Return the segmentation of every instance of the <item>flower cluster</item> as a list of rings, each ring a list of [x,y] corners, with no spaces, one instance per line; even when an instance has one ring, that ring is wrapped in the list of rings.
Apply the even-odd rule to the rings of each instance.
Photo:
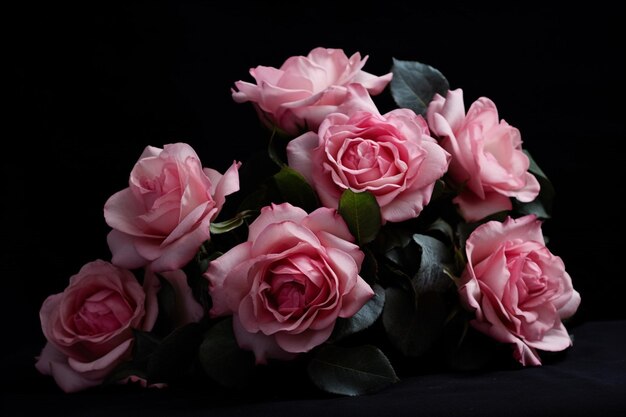
[[[315,48],[306,56],[289,57],[280,68],[261,66],[249,70],[255,82],[237,81],[231,93],[235,102],[251,102],[268,130],[267,150],[250,162],[233,162],[224,174],[203,166],[197,153],[186,143],[147,146],[130,173],[128,187],[111,196],[104,206],[104,217],[111,230],[107,239],[112,256],[111,261],[96,260],[83,266],[64,291],[46,298],[39,315],[47,343],[36,363],[37,370],[52,377],[66,393],[108,383],[132,382],[147,386],[164,386],[199,373],[210,382],[230,387],[242,385],[261,366],[271,366],[277,361],[306,362],[306,374],[319,389],[350,396],[376,391],[396,382],[403,364],[419,364],[422,357],[437,360],[444,369],[477,369],[495,360],[503,351],[522,365],[541,365],[543,352],[563,351],[572,343],[563,321],[574,314],[581,300],[560,258],[547,249],[540,225],[550,215],[551,183],[522,146],[520,131],[499,118],[494,102],[479,97],[466,112],[462,90],[450,90],[448,82],[438,70],[418,62],[394,60],[391,73],[378,76],[362,71],[367,59],[356,53],[349,57],[340,49]],[[372,100],[389,86],[397,107],[383,114]]]

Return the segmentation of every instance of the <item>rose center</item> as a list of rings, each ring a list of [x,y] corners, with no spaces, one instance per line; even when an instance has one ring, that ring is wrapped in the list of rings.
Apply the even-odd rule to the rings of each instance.
[[[132,315],[131,309],[127,302],[117,293],[110,290],[105,290],[88,297],[73,318],[74,325],[78,333],[84,335],[93,335],[113,332],[129,321]]]

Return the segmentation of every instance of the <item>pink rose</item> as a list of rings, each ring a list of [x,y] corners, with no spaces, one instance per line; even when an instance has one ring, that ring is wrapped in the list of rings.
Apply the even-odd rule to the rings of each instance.
[[[324,206],[336,208],[344,190],[369,191],[374,195],[381,208],[383,220],[397,222],[417,217],[430,200],[435,182],[445,174],[449,161],[449,154],[430,136],[425,120],[409,109],[396,109],[384,115],[374,112],[355,112],[348,115],[336,113],[329,115],[322,123],[317,133],[310,131],[288,143],[287,152],[289,165],[301,173],[316,190]]]
[[[239,189],[238,168],[240,164],[234,163],[223,176],[213,169],[203,168],[194,150],[187,143],[166,144],[163,149],[147,146],[130,174],[129,187],[113,195],[105,204],[104,213],[107,224],[114,229],[108,235],[108,243],[113,256],[113,264],[132,269],[148,265],[154,271],[169,271],[178,269],[188,263],[193,257],[202,243],[210,238],[209,226],[211,221],[218,215],[225,201],[225,197]]]
[[[250,101],[253,102],[262,120],[269,125],[275,125],[286,132],[294,135],[306,130],[316,130],[326,115],[338,111],[338,107],[343,104],[347,96],[346,86],[353,83],[362,84],[372,96],[379,94],[392,79],[391,73],[378,77],[361,70],[369,57],[362,58],[358,52],[348,58],[342,49],[315,48],[306,56],[292,56],[279,69],[262,66],[250,69],[250,74],[256,79],[256,84],[240,81],[235,83],[237,90],[232,90],[233,99],[239,103]]]
[[[43,332],[48,342],[44,348],[36,364],[36,368],[43,374],[52,375],[59,387],[66,392],[74,392],[100,384],[109,373],[120,363],[130,357],[133,339],[132,328],[150,330],[154,324],[156,316],[150,319],[146,318],[144,305],[145,297],[144,291],[131,272],[103,261],[98,260],[84,265],[78,273],[70,278],[70,285],[61,293],[50,296],[44,302],[40,311],[40,318]]]
[[[356,244],[345,223],[335,210],[320,208],[308,215],[304,210],[285,203],[263,208],[259,217],[250,225],[248,241],[235,247],[211,263],[205,275],[210,285],[209,290],[213,301],[212,316],[233,314],[234,332],[240,347],[254,351],[258,363],[265,363],[268,357],[287,359],[300,352],[305,352],[326,341],[332,332],[337,318],[352,317],[374,294],[370,286],[358,275],[364,256]]]
[[[529,159],[521,150],[522,141],[519,131],[503,120],[499,121],[497,109],[492,101],[483,97],[474,102],[466,115],[461,88],[448,92],[446,99],[437,94],[429,105],[427,115],[431,131],[441,138],[441,144],[452,156],[449,172],[451,179],[462,188],[461,194],[453,200],[459,207],[461,215],[468,221],[477,221],[491,214],[513,208],[509,197],[514,197],[522,202],[531,202],[537,197],[540,187],[535,177],[527,171],[529,167]]]
[[[475,318],[471,323],[476,329],[499,341],[514,344],[514,357],[524,365],[540,365],[541,361],[536,349],[547,351],[561,351],[571,345],[571,340],[561,320],[573,316],[580,303],[580,295],[573,288],[571,280],[561,259],[550,252],[545,246],[540,223],[533,214],[517,219],[508,218],[504,223],[491,221],[479,226],[470,236],[466,243],[467,266],[461,278],[459,292],[461,300],[468,309],[475,311]]]

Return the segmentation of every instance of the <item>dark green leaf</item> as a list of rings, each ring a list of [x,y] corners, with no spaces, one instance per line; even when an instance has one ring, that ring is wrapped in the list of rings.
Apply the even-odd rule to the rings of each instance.
[[[367,247],[362,248],[365,256],[359,274],[367,283],[373,286],[378,280],[378,262],[372,251]]]
[[[446,310],[444,302],[440,294],[433,292],[425,292],[418,295],[413,291],[401,288],[389,287],[386,291],[386,300],[382,316],[384,327],[392,344],[406,356],[419,356],[426,352],[440,337],[446,318]]]
[[[257,188],[247,194],[241,203],[238,208],[240,211],[251,210],[259,210],[263,207],[280,200],[280,195],[272,176],[267,183],[259,184]]]
[[[431,291],[438,292],[442,292],[449,288],[452,283],[445,271],[445,266],[453,263],[453,257],[450,249],[440,241],[429,236],[418,234],[413,235],[414,242],[418,245],[420,253],[420,264],[418,272],[412,281],[417,294]]]
[[[388,223],[381,228],[374,243],[377,252],[381,253],[385,253],[395,248],[402,248],[407,246],[412,240],[412,232],[402,225],[398,225],[392,223]]]
[[[240,349],[233,333],[232,324],[232,318],[228,318],[217,323],[205,334],[204,339],[199,349],[198,354],[203,369],[210,378],[224,386],[233,388],[245,386],[255,367],[254,356],[251,352]]]
[[[206,314],[210,309],[212,304],[208,290],[208,280],[202,275],[207,269],[210,261],[221,256],[221,252],[210,252],[206,249],[213,250],[209,245],[205,246],[203,245],[193,261],[188,263],[183,269],[186,275],[188,284],[196,301],[198,301]]]
[[[152,332],[161,336],[164,336],[170,333],[175,327],[175,319],[177,314],[176,307],[176,294],[174,289],[170,282],[161,275],[157,273],[156,275],[160,284],[160,288],[157,293],[158,313],[157,320],[152,330]]]
[[[283,166],[279,172],[274,175],[274,181],[284,201],[310,212],[319,207],[319,202],[315,192],[301,174],[287,166]]]
[[[329,393],[352,396],[376,392],[394,383],[400,381],[386,356],[376,347],[369,345],[347,348],[330,345],[326,345],[320,348],[312,359],[307,369],[310,378],[317,387]]]
[[[291,139],[285,132],[274,126],[270,139],[268,147],[268,154],[272,161],[276,163],[280,168],[286,165],[287,158],[286,149],[287,145]]]
[[[538,177],[542,177],[547,179],[547,176],[539,166],[531,155],[527,150],[523,150],[523,151],[527,156],[529,159],[530,164],[529,167],[528,171]]]
[[[253,217],[257,214],[257,210],[247,210],[240,212],[234,217],[230,219],[221,222],[215,223],[210,223],[210,230],[211,234],[220,234],[228,232],[244,224],[245,221]]]
[[[551,217],[548,211],[549,210],[542,202],[540,197],[538,197],[534,200],[526,203],[514,200],[514,207],[517,212],[522,215],[527,215],[532,214],[536,215],[539,219],[547,219]]]
[[[133,351],[133,360],[141,360],[145,359],[151,355],[160,343],[160,340],[153,335],[147,332],[140,330],[136,329],[132,329],[134,338]]]
[[[369,192],[357,192],[347,189],[342,194],[339,203],[338,211],[346,222],[351,232],[355,237],[360,246],[374,240],[381,226],[381,217],[380,208],[374,196]]]
[[[157,382],[169,381],[180,378],[188,371],[194,358],[201,340],[201,326],[197,323],[190,323],[173,331],[164,339],[160,343],[149,358],[147,366],[147,371],[150,381]]]
[[[408,108],[419,114],[425,115],[428,105],[436,93],[445,96],[449,88],[449,84],[447,80],[439,71],[432,67],[418,62],[398,60],[394,58],[392,67],[393,77],[391,83],[391,93],[397,105],[402,108]]]
[[[428,227],[427,231],[431,234],[441,237],[443,241],[451,245],[454,243],[454,231],[452,227],[449,223],[442,219],[438,218],[432,223]]]
[[[382,312],[385,301],[385,290],[379,285],[374,285],[373,289],[375,294],[354,316],[345,319],[341,318],[337,320],[332,334],[330,339],[334,341],[342,339],[350,335],[366,329],[372,325],[378,318]]]

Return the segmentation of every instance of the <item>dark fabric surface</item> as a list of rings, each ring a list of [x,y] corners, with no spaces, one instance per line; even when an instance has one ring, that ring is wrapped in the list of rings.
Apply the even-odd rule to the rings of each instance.
[[[503,370],[480,373],[445,373],[406,377],[399,383],[377,394],[353,398],[341,397],[304,392],[287,397],[266,387],[267,398],[246,398],[239,394],[224,394],[206,389],[137,389],[133,387],[114,387],[106,389],[95,389],[77,394],[65,395],[56,388],[51,379],[37,374],[33,367],[32,352],[24,350],[2,360],[2,416],[37,415],[42,412],[49,416],[133,416],[137,415],[232,416],[341,416],[351,415],[368,416],[608,416],[624,416],[626,408],[626,321],[585,322],[574,329],[575,344],[562,359],[541,367],[516,370]]]

